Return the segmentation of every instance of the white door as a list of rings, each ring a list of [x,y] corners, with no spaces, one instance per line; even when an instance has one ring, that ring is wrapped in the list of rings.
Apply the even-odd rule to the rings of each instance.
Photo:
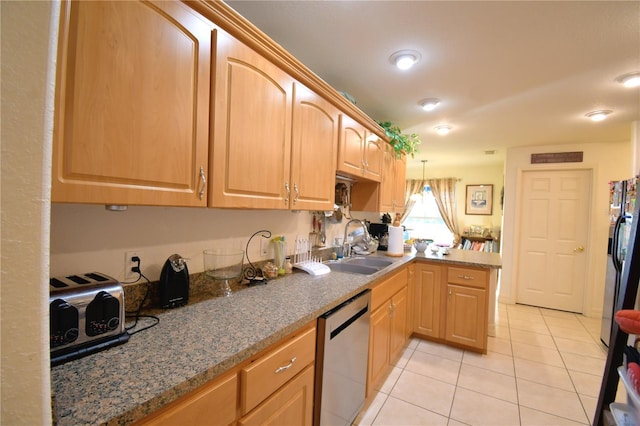
[[[586,170],[564,170],[560,171],[524,171],[520,207],[520,240],[517,256],[517,303],[582,313],[586,273],[588,226],[590,214],[590,181],[591,172]]]

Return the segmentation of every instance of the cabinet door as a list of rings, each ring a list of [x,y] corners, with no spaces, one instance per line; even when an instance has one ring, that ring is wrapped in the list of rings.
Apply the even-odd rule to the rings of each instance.
[[[400,355],[404,347],[407,340],[407,334],[406,330],[408,310],[408,302],[407,297],[408,291],[406,287],[391,298],[391,307],[392,309],[391,318],[390,353],[390,362],[394,362]]]
[[[384,145],[388,145],[375,135],[367,133],[365,141],[363,158],[364,166],[364,177],[375,182],[381,182],[382,178],[382,173],[384,149]]]
[[[219,32],[217,40],[215,102],[215,113],[211,162],[210,207],[289,209],[289,198],[292,193],[290,178],[291,132],[293,79],[283,71],[251,48],[223,32]]]
[[[240,419],[238,424],[242,426],[255,425],[272,425],[276,426],[283,425],[311,425],[313,420],[314,365],[309,366],[271,396],[247,415]]]
[[[52,201],[109,204],[206,206],[207,200],[201,177],[205,177],[208,169],[208,151],[211,45],[213,24],[179,2],[106,1],[102,2],[64,2],[61,13],[52,173]]]
[[[383,157],[382,177],[380,185],[380,196],[379,201],[380,205],[379,210],[390,212],[394,211],[395,171],[395,152],[393,148],[390,144],[385,144],[385,147]]]
[[[364,162],[364,151],[366,132],[365,128],[345,114],[340,114],[339,152],[338,157],[337,170],[351,175],[360,176],[363,174]]]
[[[446,330],[445,340],[480,349],[486,350],[486,328],[487,318],[486,313],[487,309],[486,294],[485,290],[449,284],[447,287]]]
[[[331,104],[307,88],[298,83],[295,86],[295,99],[294,103],[291,163],[291,190],[290,205],[291,209],[314,210],[332,210],[334,206],[335,190],[335,181],[338,141],[338,123],[339,111]]]
[[[152,426],[193,425],[215,424],[220,425],[230,425],[236,420],[238,387],[237,372],[225,378],[216,379],[196,391],[177,401],[148,419],[143,420],[137,425]]]
[[[406,178],[406,156],[403,155],[401,158],[397,158],[394,151],[395,160],[394,163],[395,167],[394,174],[393,203],[394,208],[394,212],[401,212],[404,210],[405,200]]]
[[[372,312],[370,319],[370,325],[369,348],[367,376],[367,397],[375,389],[379,382],[386,372],[389,362],[390,326],[390,321],[389,304],[385,303],[379,308]]]
[[[441,303],[442,269],[441,265],[421,263],[415,264],[414,287],[414,318],[413,331],[419,334],[436,338],[440,337],[440,317],[441,313],[440,309]]]

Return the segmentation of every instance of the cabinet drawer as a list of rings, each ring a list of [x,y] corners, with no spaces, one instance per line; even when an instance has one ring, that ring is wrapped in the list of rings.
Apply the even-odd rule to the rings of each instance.
[[[242,415],[246,414],[315,360],[316,332],[315,327],[295,337],[261,357],[241,370]]]
[[[404,267],[401,271],[395,273],[390,277],[384,280],[372,288],[371,301],[371,311],[375,310],[383,304],[387,302],[392,296],[408,284],[408,268]]]
[[[458,284],[465,286],[487,289],[487,281],[488,274],[486,270],[454,267],[447,267],[447,280],[449,283]]]
[[[189,425],[208,424],[214,421],[220,425],[228,425],[233,423],[236,418],[237,396],[238,381],[237,372],[225,378],[217,379],[170,405],[165,409],[136,424],[138,426],[171,426],[179,424]],[[211,417],[214,412],[216,417]]]

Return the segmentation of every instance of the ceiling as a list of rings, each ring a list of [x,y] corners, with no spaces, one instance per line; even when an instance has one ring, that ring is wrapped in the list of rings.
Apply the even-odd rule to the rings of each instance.
[[[297,58],[327,83],[355,98],[358,107],[375,120],[390,121],[399,125],[405,133],[417,132],[422,140],[417,156],[408,163],[409,170],[422,170],[420,160],[428,160],[428,166],[502,164],[508,147],[573,143],[613,143],[631,140],[631,122],[640,119],[640,88],[628,89],[615,81],[619,75],[640,70],[640,1],[293,1],[231,1],[227,3]],[[401,71],[390,63],[389,56],[402,49],[414,49],[421,53],[421,61],[408,71]],[[606,108],[613,111],[604,122],[594,123],[585,117],[586,112]],[[441,104],[434,112],[424,112],[417,102],[430,97],[440,98]],[[435,134],[434,126],[447,123],[453,129],[446,137]],[[495,151],[495,155],[486,155],[484,151]]]

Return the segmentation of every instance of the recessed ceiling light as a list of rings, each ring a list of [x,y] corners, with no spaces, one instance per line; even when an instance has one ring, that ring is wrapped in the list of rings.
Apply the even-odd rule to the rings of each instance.
[[[601,121],[607,118],[608,115],[612,113],[612,111],[610,110],[596,110],[585,114],[585,116],[591,119],[592,121],[597,122]]]
[[[420,53],[414,50],[403,50],[393,53],[388,60],[401,70],[407,70],[417,63],[421,58]]]
[[[432,111],[440,104],[440,100],[436,98],[429,98],[420,101],[419,104],[425,111]]]
[[[628,73],[620,76],[615,80],[617,81],[625,86],[625,87],[630,88],[640,87],[640,72],[631,72],[633,73]]]
[[[452,129],[451,126],[447,125],[439,125],[434,128],[436,132],[440,135],[447,135],[450,131]]]

